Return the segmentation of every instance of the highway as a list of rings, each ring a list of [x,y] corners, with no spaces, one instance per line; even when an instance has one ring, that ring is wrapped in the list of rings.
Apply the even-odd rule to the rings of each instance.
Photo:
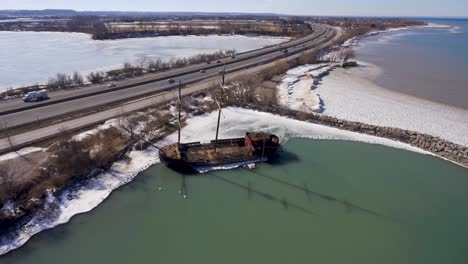
[[[283,44],[249,52],[237,55],[235,59],[227,58],[220,63],[202,64],[186,67],[173,71],[136,78],[117,83],[117,89],[109,89],[102,86],[95,86],[69,91],[63,91],[51,94],[52,100],[37,104],[27,104],[17,100],[0,105],[0,112],[1,120],[9,127],[18,127],[77,113],[85,113],[93,111],[93,113],[86,116],[82,116],[45,127],[36,129],[11,137],[12,144],[17,147],[21,147],[36,143],[47,138],[56,135],[62,128],[77,129],[92,125],[120,115],[124,112],[129,112],[145,108],[155,104],[171,100],[176,97],[175,87],[180,80],[185,86],[182,93],[188,94],[205,89],[220,81],[219,71],[223,69],[226,63],[227,80],[249,73],[257,72],[270,67],[278,60],[286,57],[291,60],[301,56],[304,51],[310,52],[319,50],[328,46],[336,39],[341,36],[341,32],[333,28],[320,25],[314,25],[314,32],[310,36]],[[7,152],[10,148],[10,142],[6,139],[0,139],[0,152]],[[176,83],[169,83],[167,78],[174,78]],[[26,107],[35,107],[31,109],[23,109]],[[204,68],[206,72],[199,72]],[[288,48],[288,52],[283,51]]]
[[[213,71],[217,71],[225,64],[229,66],[232,64],[243,64],[252,63],[252,60],[246,62],[245,60],[258,58],[258,63],[264,59],[273,58],[276,54],[274,52],[282,51],[289,48],[299,46],[313,40],[317,40],[317,37],[324,36],[323,34],[326,29],[322,26],[313,24],[314,33],[306,37],[281,44],[237,54],[234,59],[230,58],[220,59],[220,63],[214,61],[209,64],[205,63],[183,67],[169,71],[146,75],[141,77],[128,79],[118,82],[113,82],[119,87],[108,89],[106,84],[94,85],[78,89],[64,90],[50,93],[51,100],[32,104],[26,104],[20,99],[13,100],[9,102],[0,103],[0,116],[10,113],[24,110],[28,108],[35,108],[83,96],[96,94],[113,92],[119,90],[134,87],[139,85],[173,78],[190,73],[194,73],[201,77],[203,77],[199,70]]]

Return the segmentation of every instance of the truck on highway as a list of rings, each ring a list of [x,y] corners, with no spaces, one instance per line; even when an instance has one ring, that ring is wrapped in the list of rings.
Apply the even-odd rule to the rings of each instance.
[[[35,91],[29,92],[23,97],[23,101],[26,102],[35,102],[49,99],[49,97],[46,91],[44,90],[40,90],[42,91]]]

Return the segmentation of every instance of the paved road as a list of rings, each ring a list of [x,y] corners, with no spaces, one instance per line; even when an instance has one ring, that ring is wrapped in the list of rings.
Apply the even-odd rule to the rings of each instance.
[[[114,89],[106,88],[107,84],[101,85],[93,85],[79,89],[69,90],[64,90],[50,93],[51,99],[47,101],[38,103],[25,103],[19,99],[0,103],[0,117],[11,112],[23,110],[28,107],[38,107],[82,96],[90,95],[98,93],[110,93],[116,90],[138,86],[142,83],[154,82],[180,76],[190,73],[194,73],[199,76],[204,77],[200,72],[201,69],[208,70],[216,67],[215,71],[219,70],[222,64],[226,64],[230,67],[230,64],[244,64],[253,62],[251,61],[244,61],[248,59],[257,58],[261,61],[260,55],[268,55],[264,58],[272,57],[272,53],[303,44],[311,40],[314,40],[324,32],[323,26],[313,24],[313,33],[307,37],[281,44],[242,53],[236,55],[234,59],[230,58],[221,59],[219,64],[215,61],[209,63],[211,64],[204,63],[181,68],[154,74],[148,74],[144,76],[125,80],[118,82],[114,82],[118,87]]]
[[[198,65],[152,76],[146,76],[142,78],[127,80],[117,84],[121,87],[125,87],[137,83],[144,83],[146,84],[132,86],[124,89],[114,89],[110,91],[102,86],[74,90],[51,94],[52,99],[48,101],[36,104],[25,103],[20,100],[16,100],[5,104],[0,104],[0,120],[10,128],[20,127],[35,122],[39,122],[63,116],[70,113],[83,111],[114,103],[118,103],[170,89],[174,86],[167,82],[169,76],[180,74],[183,72],[190,72],[173,79],[179,80],[184,84],[193,83],[199,81],[218,75],[223,68],[224,61],[230,64],[226,64],[226,71],[231,72],[259,65],[277,59],[281,58],[288,54],[293,54],[301,51],[305,49],[310,49],[333,35],[334,31],[327,27],[319,25],[315,25],[313,34],[304,39],[298,40],[285,44],[280,49],[278,46],[239,55],[235,60],[231,58],[226,59],[217,65]],[[201,67],[215,67],[207,69],[204,73],[199,72]],[[28,110],[21,110],[25,107],[36,107]],[[18,110],[18,112],[4,114],[5,112]],[[287,46],[288,53],[283,52]],[[80,97],[78,99],[67,101],[76,97]],[[105,92],[107,93],[95,94],[97,92]]]
[[[166,80],[142,85],[135,87],[98,95],[91,96],[62,103],[54,104],[34,109],[6,115],[1,117],[17,124],[34,121],[38,118],[41,119],[53,117],[61,114],[95,107],[102,101],[109,102],[117,100],[127,100],[127,102],[120,104],[116,107],[71,120],[63,122],[10,137],[14,147],[22,147],[33,144],[53,136],[60,132],[63,128],[72,129],[77,129],[102,122],[108,119],[118,116],[124,112],[129,112],[145,108],[154,104],[168,101],[177,97],[177,91],[170,88]],[[278,58],[284,57],[284,53],[282,50],[273,52],[259,58],[253,58],[240,62],[235,62],[226,67],[228,71],[233,72],[227,75],[227,80],[232,79],[247,73],[257,72],[272,66]],[[316,32],[323,31],[319,35],[303,44],[289,48],[288,59],[291,60],[300,57],[303,49],[307,49],[307,52],[312,52],[329,46],[331,42],[341,36],[341,33],[332,28],[317,26]],[[192,73],[182,76],[179,79],[185,83],[196,81],[194,85],[189,85],[183,89],[183,94],[188,94],[208,88],[215,82],[219,81],[218,71],[223,67],[218,68],[210,69],[204,74]],[[8,139],[0,139],[0,153],[9,151],[11,148]],[[155,91],[159,91],[159,93],[130,101],[129,97],[140,95]],[[261,64],[263,61],[272,61],[265,64]],[[247,64],[251,68],[243,69]],[[251,66],[260,64],[260,66],[251,67]]]

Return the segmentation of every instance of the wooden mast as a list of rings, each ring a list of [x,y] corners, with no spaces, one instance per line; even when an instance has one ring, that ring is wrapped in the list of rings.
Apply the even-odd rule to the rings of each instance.
[[[179,81],[178,88],[178,127],[178,145],[179,151],[181,148],[181,81]]]
[[[219,110],[218,111],[218,115],[216,132],[215,143],[214,151],[216,154],[218,144],[218,140],[220,123],[221,114],[222,112],[220,104],[216,98],[214,98]],[[222,91],[224,91],[225,79],[225,74],[226,64],[224,64],[222,73],[222,78],[221,87]]]
[[[219,109],[218,113],[217,126],[216,131],[215,144],[215,148],[214,150],[216,153],[217,149],[218,142],[219,130],[220,124],[221,112],[221,108],[219,103],[215,97],[215,101],[217,104]]]

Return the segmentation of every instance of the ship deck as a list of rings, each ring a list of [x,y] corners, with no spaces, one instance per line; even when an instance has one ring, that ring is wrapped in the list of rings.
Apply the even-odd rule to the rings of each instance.
[[[218,146],[215,150],[214,146],[207,146],[202,145],[198,146],[193,146],[187,149],[185,153],[187,161],[194,162],[217,163],[225,161],[231,161],[235,160],[239,161],[248,159],[252,157],[252,153],[250,149],[244,146],[236,146],[224,145]]]

